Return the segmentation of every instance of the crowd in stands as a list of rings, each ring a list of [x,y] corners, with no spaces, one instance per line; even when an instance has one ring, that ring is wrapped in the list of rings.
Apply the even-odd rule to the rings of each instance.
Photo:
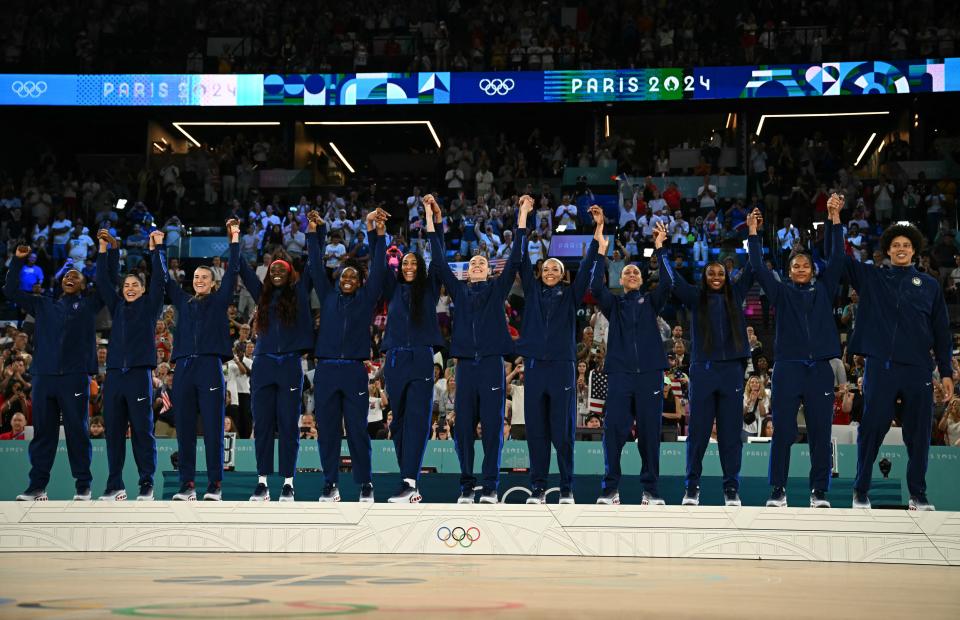
[[[314,1],[256,2],[252,0],[135,0],[131,2],[71,0],[39,7],[25,0],[9,0],[0,7],[0,15],[9,26],[0,57],[5,72],[59,70],[149,73],[207,73],[536,70],[787,63],[872,59],[939,58],[954,56],[958,31],[955,17],[934,0],[884,0],[876,1],[802,0],[797,2],[696,0],[679,4],[653,0],[624,0],[570,4],[522,0],[518,2],[442,0],[416,0],[400,3]]]
[[[880,232],[888,223],[905,219],[918,223],[930,246],[920,254],[920,268],[940,280],[951,304],[960,302],[960,238],[955,226],[957,187],[952,179],[863,178],[841,164],[840,148],[816,137],[793,144],[779,136],[754,144],[746,162],[748,196],[743,198],[718,191],[719,170],[706,152],[697,173],[704,177],[695,195],[684,195],[675,184],[664,183],[670,169],[662,151],[639,153],[630,139],[614,135],[593,149],[568,149],[561,140],[534,130],[526,137],[451,138],[440,155],[444,171],[426,187],[412,187],[392,201],[371,188],[324,190],[313,195],[261,194],[248,167],[284,158],[282,145],[263,137],[228,136],[214,148],[195,149],[180,159],[161,153],[138,171],[123,161],[97,174],[87,173],[47,151],[26,171],[0,173],[0,250],[5,266],[20,241],[34,249],[19,277],[21,290],[54,295],[58,276],[71,266],[81,271],[93,287],[96,231],[105,226],[121,243],[124,270],[146,271],[147,232],[155,225],[166,233],[169,276],[189,290],[188,270],[195,264],[181,249],[186,225],[193,225],[196,204],[242,222],[241,255],[263,276],[272,257],[282,250],[302,271],[308,211],[319,210],[328,226],[322,245],[327,273],[334,276],[347,257],[369,263],[371,251],[362,222],[370,209],[385,205],[394,215],[388,228],[388,260],[394,267],[405,250],[417,248],[432,260],[462,261],[478,254],[504,260],[510,253],[518,195],[526,193],[537,199],[527,244],[533,264],[548,256],[556,236],[589,232],[586,210],[602,191],[615,195],[607,212],[607,232],[616,238],[608,270],[614,287],[624,263],[639,263],[649,284],[657,284],[657,259],[652,254],[651,232],[659,221],[668,226],[675,270],[692,282],[707,258],[721,260],[736,278],[744,264],[745,215],[755,207],[765,213],[769,266],[780,269],[786,256],[798,246],[808,249],[822,268],[823,227],[827,198],[833,191],[845,195],[844,226],[845,252],[864,263],[886,262],[877,250]],[[31,318],[9,311],[11,321],[0,340],[0,436],[21,437],[30,420]],[[240,284],[230,314],[235,357],[226,364],[229,424],[242,438],[251,436],[249,372],[252,362],[252,298]],[[744,404],[744,434],[770,436],[769,388],[770,310],[758,288],[747,304],[753,357]],[[605,354],[606,322],[591,302],[579,313],[578,425],[590,429],[602,424],[602,390],[596,389]],[[687,319],[677,303],[666,307],[661,328],[671,367],[665,375],[664,438],[684,435],[689,342],[684,337]],[[173,308],[167,308],[156,326],[158,366],[154,378],[158,437],[174,434],[170,395],[174,369],[168,364],[176,331]],[[379,370],[379,344],[386,318],[383,308],[372,325],[374,346],[370,368],[370,435],[375,438],[389,438],[390,403]],[[837,380],[837,424],[856,423],[862,408],[862,359],[845,355],[835,365]],[[453,363],[442,349],[437,354],[434,438],[448,440],[455,417]],[[598,166],[619,161],[621,172],[607,189],[550,184],[564,166]],[[433,192],[443,205],[447,257],[430,257],[424,234],[423,194]],[[508,361],[507,438],[523,438],[523,361]],[[960,439],[959,411],[939,394],[936,441],[953,445]],[[846,288],[837,300],[837,320],[844,334],[851,332],[857,301],[856,291]],[[516,338],[523,301],[522,288],[515,284],[504,313]],[[101,375],[92,379],[90,411],[94,423],[101,412],[99,388],[105,368],[106,342],[100,341]],[[311,391],[307,388],[301,430],[304,437],[316,436]],[[457,310],[445,293],[436,307],[443,332],[449,338],[450,318]],[[225,265],[213,257],[213,271],[218,282]],[[131,197],[125,209],[114,208],[119,196]],[[106,334],[109,318],[103,314],[97,327]],[[309,384],[313,361],[305,360]],[[91,424],[92,432],[102,434],[102,424]]]

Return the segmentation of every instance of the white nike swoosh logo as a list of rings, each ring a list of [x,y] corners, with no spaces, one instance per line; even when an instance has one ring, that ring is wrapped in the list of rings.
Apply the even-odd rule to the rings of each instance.
[[[832,395],[830,393],[830,392],[824,392],[826,393],[823,395],[828,396]]]
[[[219,387],[213,387],[209,388],[209,391],[215,391],[219,389]]]
[[[568,391],[572,389],[572,385],[571,387],[565,387],[564,390],[567,391]]]
[[[362,391],[357,394],[361,396],[362,396],[366,394],[368,392],[364,391]]]
[[[83,394],[79,393],[75,393],[74,395],[75,397],[79,397]]]
[[[294,387],[293,387],[289,389],[291,390],[289,391],[293,392],[298,390],[300,388]]]
[[[491,391],[496,391],[500,389],[500,387],[495,387],[491,388]]]
[[[657,395],[661,393],[661,391],[659,390],[653,392],[653,395]]]
[[[928,382],[924,385],[929,386],[933,385],[932,384],[931,382]]]
[[[141,402],[146,400],[146,397],[142,397],[137,399],[137,402]]]

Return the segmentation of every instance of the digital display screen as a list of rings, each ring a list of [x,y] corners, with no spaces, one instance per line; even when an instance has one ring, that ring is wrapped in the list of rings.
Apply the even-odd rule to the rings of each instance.
[[[0,74],[0,106],[191,106],[195,107],[411,105],[620,102],[720,99],[815,97],[960,92],[960,58],[909,61],[849,61],[802,65],[779,65],[609,70],[566,70],[518,72],[463,72],[296,74],[126,74],[71,75],[49,74]]]

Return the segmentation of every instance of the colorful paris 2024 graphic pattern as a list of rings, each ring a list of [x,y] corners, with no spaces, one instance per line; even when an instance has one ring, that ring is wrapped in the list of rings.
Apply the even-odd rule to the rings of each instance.
[[[184,74],[62,75],[40,74],[0,74],[0,105],[113,106],[192,106],[196,107],[291,106],[424,105],[495,103],[555,103],[807,97],[960,92],[960,57],[940,60],[840,62],[805,65],[750,66],[525,72],[404,73],[188,75]]]

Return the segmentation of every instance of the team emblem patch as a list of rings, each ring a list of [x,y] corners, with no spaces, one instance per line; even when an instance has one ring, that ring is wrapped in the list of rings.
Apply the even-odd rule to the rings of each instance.
[[[72,306],[72,308],[73,310],[77,310],[79,307],[79,302],[75,302]]]
[[[922,282],[920,278],[915,276],[912,280],[913,285],[919,287],[921,286]]]

